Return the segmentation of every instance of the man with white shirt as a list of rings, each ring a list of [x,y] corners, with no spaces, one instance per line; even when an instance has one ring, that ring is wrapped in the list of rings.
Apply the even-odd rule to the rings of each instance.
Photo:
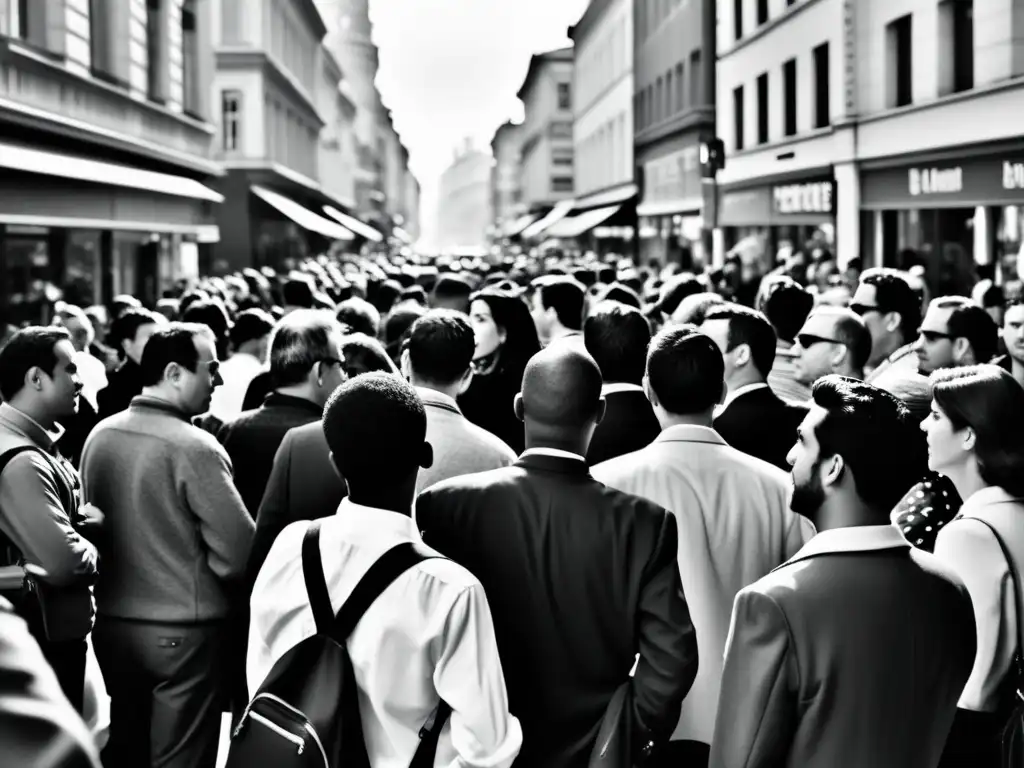
[[[652,502],[604,486],[590,475],[585,457],[590,438],[604,411],[601,374],[595,361],[575,344],[554,344],[530,358],[513,408],[524,424],[527,449],[513,466],[441,482],[419,495],[415,516],[426,542],[468,568],[483,583],[494,615],[496,635],[508,686],[511,708],[523,724],[524,742],[519,764],[533,768],[582,768],[587,765],[604,718],[617,691],[628,686],[633,704],[624,717],[635,750],[647,750],[669,736],[678,719],[681,703],[697,674],[697,645],[676,565],[677,527],[673,516]],[[634,676],[628,673],[639,653]]]
[[[736,304],[724,304],[710,309],[700,329],[715,342],[723,356],[727,396],[715,414],[714,427],[728,444],[747,454],[763,460],[782,469],[789,468],[785,458],[795,438],[795,430],[807,412],[807,407],[784,401],[773,392],[767,383],[776,355],[776,334],[768,319],[761,313]]]
[[[418,473],[417,492],[448,478],[510,466],[517,458],[513,450],[497,437],[466,419],[457,405],[457,397],[468,389],[472,378],[472,360],[475,349],[475,334],[466,316],[453,310],[435,309],[417,319],[410,328],[400,360],[403,374],[414,386],[425,407],[427,418],[427,440],[433,448],[434,461],[431,467]]]
[[[453,711],[440,736],[434,765],[510,767],[523,741],[518,720],[511,715],[489,607],[481,583],[461,566],[449,560],[436,558],[421,561],[393,581],[367,610],[346,643],[360,690],[359,711],[371,768],[407,768],[419,744],[419,732],[442,698]],[[410,385],[389,373],[368,373],[350,380],[335,391],[325,409],[323,426],[331,456],[340,474],[348,479],[348,494],[334,517],[323,520],[320,535],[321,556],[333,610],[337,613],[359,580],[386,551],[399,544],[420,541],[411,517],[418,467],[429,467],[432,459],[424,407]],[[302,573],[301,547],[307,523],[295,523],[280,533],[260,572],[252,594],[247,673],[250,695],[257,690],[277,659],[316,631]]]
[[[263,309],[249,309],[240,313],[230,331],[233,354],[221,364],[220,373],[224,383],[215,390],[209,412],[222,422],[227,422],[241,414],[246,391],[252,381],[264,368],[270,336],[274,326],[274,319]]]
[[[593,467],[594,477],[609,486],[651,500],[672,512],[679,527],[678,562],[682,583],[697,634],[700,662],[697,678],[685,702],[671,741],[655,759],[654,765],[706,766],[714,728],[715,711],[721,682],[722,662],[735,594],[793,556],[815,532],[808,520],[789,510],[789,479],[782,470],[730,447],[712,427],[712,411],[724,394],[724,364],[718,348],[710,338],[685,326],[662,330],[651,343],[647,358],[644,386],[663,430],[651,446]]]

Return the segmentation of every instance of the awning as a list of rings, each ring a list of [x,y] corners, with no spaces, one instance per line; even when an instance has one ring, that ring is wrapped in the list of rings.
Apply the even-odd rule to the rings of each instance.
[[[529,226],[522,232],[522,238],[527,239],[533,238],[544,232],[551,226],[567,216],[575,204],[575,200],[566,200],[556,204],[549,213],[540,220]]]
[[[545,235],[551,238],[574,238],[587,232],[600,224],[612,216],[622,208],[620,204],[592,210],[569,217],[564,218],[547,229]]]
[[[517,218],[510,222],[505,226],[504,233],[505,237],[514,237],[519,235],[528,227],[540,218],[537,214],[526,214]]]
[[[249,188],[253,193],[298,225],[308,230],[336,240],[349,240],[354,239],[354,234],[340,224],[331,221],[318,215],[286,197],[263,187],[254,185]]]
[[[644,202],[637,206],[637,216],[644,217],[690,213],[696,214],[702,210],[704,200],[700,197],[688,199],[675,199],[659,201]]]
[[[17,145],[0,144],[0,167],[20,171],[83,181],[112,186],[142,190],[174,196],[221,203],[225,200],[222,195],[194,180],[184,177],[150,171],[134,167],[98,161],[80,157],[49,152]]]
[[[636,184],[628,183],[614,188],[582,197],[577,199],[575,207],[581,210],[611,206],[617,204],[623,204],[636,196],[639,190]]]
[[[373,242],[379,242],[383,240],[383,235],[375,228],[329,205],[323,206],[324,212],[357,235]]]

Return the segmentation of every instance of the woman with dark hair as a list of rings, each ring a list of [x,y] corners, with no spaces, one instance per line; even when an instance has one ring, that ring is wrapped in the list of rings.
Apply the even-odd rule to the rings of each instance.
[[[955,569],[965,583],[974,605],[977,635],[977,651],[974,667],[962,694],[942,765],[998,766],[1001,731],[1014,703],[1018,680],[1015,659],[1019,651],[1019,623],[1024,615],[1024,586],[1018,580],[1024,561],[1024,389],[1005,371],[991,364],[940,370],[932,374],[932,414],[921,425],[927,436],[930,469],[948,476],[964,501],[958,516],[943,528],[936,541],[935,554]]]
[[[348,379],[370,372],[379,372],[390,373],[400,377],[400,372],[383,345],[376,339],[362,333],[357,333],[344,336],[341,344],[344,357],[343,368]]]
[[[518,454],[524,450],[524,436],[523,425],[514,414],[513,401],[520,388],[527,361],[540,350],[537,330],[527,305],[512,293],[489,288],[471,296],[470,320],[474,330],[476,344],[473,363],[474,376],[468,389],[459,399],[459,406],[469,420],[503,440]]]

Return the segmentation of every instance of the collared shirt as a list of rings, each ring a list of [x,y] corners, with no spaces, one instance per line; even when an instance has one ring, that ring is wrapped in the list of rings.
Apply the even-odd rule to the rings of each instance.
[[[521,459],[531,455],[541,455],[560,458],[565,458],[578,460],[586,463],[586,459],[582,456],[578,454],[560,449],[545,447],[535,447],[525,450],[520,456]]]
[[[821,531],[807,542],[791,559],[778,568],[809,558],[822,555],[876,551],[891,549],[909,549],[911,545],[897,528],[889,523],[885,525],[851,526]]]
[[[211,399],[210,412],[225,422],[237,416],[242,412],[245,395],[250,383],[264,369],[259,359],[249,354],[240,352],[234,354],[221,364],[219,370],[223,384],[215,389]]]
[[[509,766],[518,754],[523,739],[519,721],[511,715],[489,607],[481,583],[464,568],[447,559],[429,559],[418,564],[397,578],[368,609],[346,643],[360,691],[360,714],[370,764],[378,768],[407,768],[417,747],[420,730],[442,697],[452,708],[452,717],[441,733],[434,766]],[[302,568],[301,545],[307,523],[295,523],[280,533],[260,572],[252,592],[247,674],[250,695],[258,689],[275,662],[290,649],[315,634],[315,623],[307,598]],[[387,550],[400,543],[413,542],[425,549],[410,517],[389,511],[365,507],[344,499],[336,516],[323,520],[320,537],[323,566],[333,609],[337,612],[364,574]]]
[[[627,382],[603,383],[601,393],[603,397],[612,394],[626,392],[636,392],[645,393],[642,386]]]
[[[768,384],[764,382],[760,382],[742,386],[737,389],[730,392],[723,403],[715,409],[715,416],[726,410],[731,403],[743,395],[755,391],[762,389],[769,388]]]

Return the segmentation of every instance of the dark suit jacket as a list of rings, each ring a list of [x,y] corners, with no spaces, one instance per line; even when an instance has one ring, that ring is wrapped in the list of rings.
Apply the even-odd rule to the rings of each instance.
[[[346,486],[329,459],[329,451],[321,423],[317,421],[289,430],[285,435],[277,451],[256,520],[256,530],[247,567],[247,585],[250,591],[277,536],[288,525],[299,520],[310,520],[333,515],[346,494]]]
[[[618,391],[606,394],[606,410],[604,418],[595,431],[588,450],[587,459],[591,466],[641,449],[649,445],[660,433],[661,427],[646,396],[641,390]]]
[[[714,419],[714,428],[731,446],[747,454],[763,460],[788,472],[791,468],[785,458],[796,442],[796,430],[809,411],[808,407],[787,402],[777,397],[767,386],[740,395],[727,406],[725,410]]]
[[[134,397],[142,393],[142,380],[141,367],[130,359],[126,359],[120,367],[108,375],[108,385],[97,393],[97,403],[98,419],[101,420],[127,409]]]
[[[520,719],[525,738],[516,765],[533,768],[585,766],[606,709],[618,687],[626,682],[637,653],[641,656],[632,684],[638,728],[634,744],[667,738],[678,720],[681,702],[697,676],[696,637],[683,596],[677,562],[677,530],[673,516],[651,502],[612,489],[592,479],[584,460],[527,453],[514,466],[444,481],[423,492],[417,500],[416,517],[426,542],[468,569],[483,583],[491,610],[512,713]]]
[[[788,562],[737,595],[710,760],[710,768],[838,768],[934,768],[938,763],[963,689],[974,663],[976,642],[974,614],[969,594],[961,579],[938,558],[911,547],[894,526],[829,530],[816,536]]]
[[[323,409],[311,401],[274,392],[269,396],[258,409],[243,412],[238,416],[220,427],[217,437],[228,453],[233,466],[235,484],[250,514],[256,517],[274,461],[275,454],[288,430],[321,419]]]

